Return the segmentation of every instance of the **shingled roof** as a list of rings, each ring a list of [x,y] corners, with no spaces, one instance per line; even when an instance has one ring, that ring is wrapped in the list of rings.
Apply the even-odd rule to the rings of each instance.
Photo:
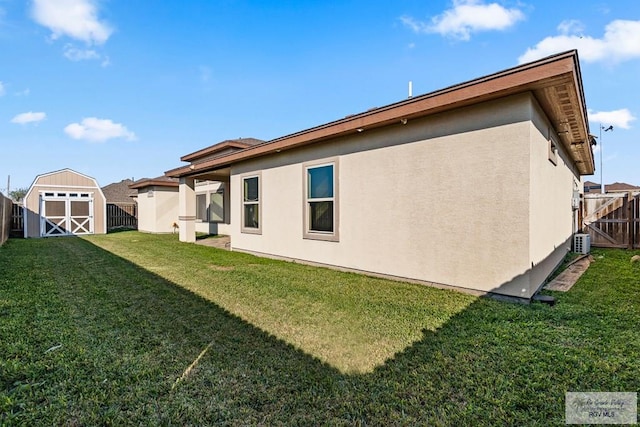
[[[617,192],[636,191],[640,190],[640,187],[635,186],[627,183],[614,182],[613,184],[605,185],[605,191],[608,192]]]
[[[125,179],[121,181],[116,183],[112,183],[103,187],[102,188],[107,203],[133,203],[132,195],[134,196],[138,193],[134,190],[130,189],[130,185],[134,182],[130,179]]]

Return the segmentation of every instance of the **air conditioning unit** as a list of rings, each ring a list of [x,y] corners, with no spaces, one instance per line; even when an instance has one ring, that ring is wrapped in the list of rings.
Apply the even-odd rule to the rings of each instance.
[[[590,251],[590,234],[574,234],[574,252],[582,254],[588,254]]]

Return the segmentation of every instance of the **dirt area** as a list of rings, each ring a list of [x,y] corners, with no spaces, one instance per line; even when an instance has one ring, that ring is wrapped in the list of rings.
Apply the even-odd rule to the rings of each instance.
[[[230,250],[230,236],[206,236],[202,238],[197,238],[195,243],[201,245],[218,248],[221,249]]]
[[[593,260],[594,259],[589,255],[577,259],[571,264],[561,273],[550,282],[544,286],[544,289],[555,291],[559,291],[566,292],[575,284],[580,277],[587,269]]]

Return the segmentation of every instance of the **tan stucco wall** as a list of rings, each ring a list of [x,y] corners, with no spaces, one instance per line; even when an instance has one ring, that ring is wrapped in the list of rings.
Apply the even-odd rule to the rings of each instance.
[[[533,270],[530,282],[533,291],[557,265],[571,248],[571,240],[573,233],[577,231],[577,211],[572,208],[573,190],[582,191],[580,176],[570,161],[569,156],[538,104],[534,102],[532,106],[531,145],[530,172],[531,176],[530,192],[530,254],[532,265],[540,267]],[[549,136],[557,142],[556,164],[549,160],[548,140]]]
[[[174,232],[172,224],[178,222],[178,187],[164,187],[150,186],[139,190],[137,199],[138,203],[138,230],[143,232],[158,233],[170,233]]]
[[[532,100],[528,94],[509,98],[378,130],[369,131],[323,144],[241,164],[231,169],[232,249],[303,260],[484,291],[493,291],[507,283],[514,289],[525,289],[521,296],[529,296],[531,194],[529,190],[531,168]],[[340,242],[308,240],[302,239],[302,162],[334,157],[339,159]],[[262,177],[262,235],[248,234],[240,232],[240,174],[259,170]],[[536,255],[542,256],[541,244],[535,243]]]
[[[573,212],[571,208],[575,171],[560,145],[556,166],[548,160],[548,121],[531,95],[523,94],[431,117],[371,131],[239,164],[232,168],[231,185],[232,249],[267,255],[295,259],[529,299],[566,252],[573,229]],[[303,239],[303,162],[335,157],[339,163],[339,242],[333,242]],[[261,234],[242,233],[240,228],[241,188],[240,175],[261,170]]]
[[[25,237],[40,237],[40,211],[39,201],[41,192],[59,192],[70,193],[77,192],[92,193],[94,201],[94,234],[106,234],[106,203],[103,195],[98,185],[93,179],[73,172],[68,170],[57,172],[37,177],[29,190],[24,202],[26,219],[25,230]]]
[[[172,223],[178,223],[179,211],[179,191],[178,187],[170,187],[150,186],[138,190],[138,231],[154,233],[173,233]],[[229,224],[225,223],[210,223],[197,220],[195,222],[195,231],[210,234],[229,234]],[[195,183],[195,194],[203,194],[217,191],[221,187],[222,183],[218,182]],[[230,218],[228,198],[228,186],[227,184],[225,198],[225,218]],[[153,191],[153,197],[149,197],[149,191]]]

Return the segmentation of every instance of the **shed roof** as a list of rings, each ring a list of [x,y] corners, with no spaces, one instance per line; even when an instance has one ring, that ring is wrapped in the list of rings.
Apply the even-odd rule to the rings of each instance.
[[[69,168],[58,170],[41,174],[36,176],[28,191],[23,200],[27,200],[31,194],[36,188],[40,186],[49,187],[56,186],[56,184],[49,184],[43,185],[39,184],[39,181],[44,178],[50,177],[56,175],[61,175],[70,174],[79,176],[84,178],[88,180],[94,184],[90,188],[97,190],[104,199],[104,195],[96,179],[87,175],[81,173],[73,170]]]
[[[227,154],[170,170],[164,174],[172,177],[191,176],[227,167],[234,163],[324,141],[333,138],[385,126],[398,125],[414,119],[519,93],[531,92],[544,110],[580,173],[586,175],[594,173],[594,161],[589,130],[581,76],[577,51],[572,50],[443,89],[357,114]]]

